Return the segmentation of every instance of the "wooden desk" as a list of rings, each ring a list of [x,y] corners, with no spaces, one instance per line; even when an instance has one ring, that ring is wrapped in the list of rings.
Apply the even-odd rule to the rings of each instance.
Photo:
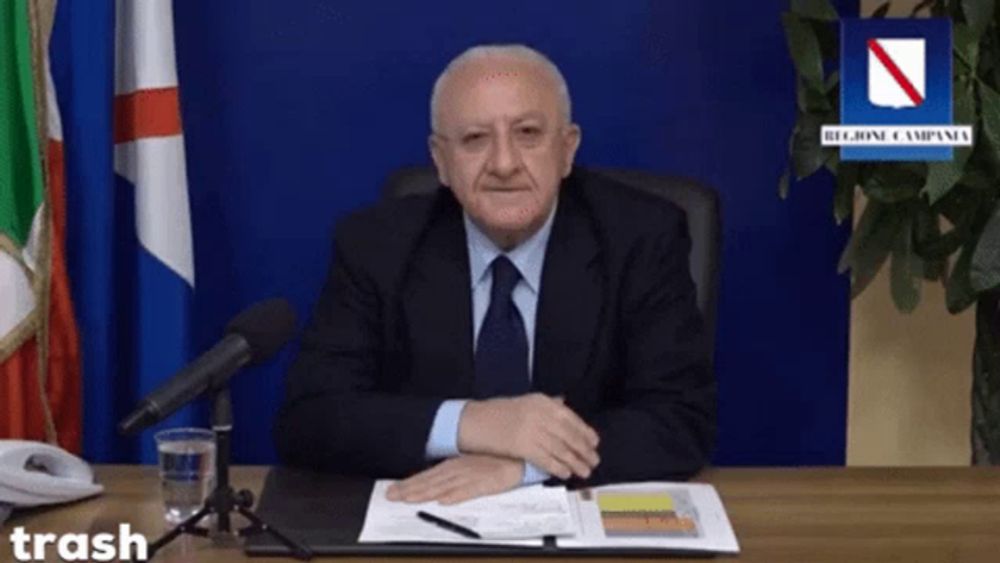
[[[729,512],[743,551],[741,557],[715,559],[720,562],[767,563],[1000,562],[1000,468],[812,468],[744,469],[728,468],[710,470],[696,480],[715,484]],[[104,496],[67,507],[31,511],[14,516],[4,527],[0,561],[13,560],[8,536],[13,526],[25,526],[27,533],[117,532],[119,523],[128,522],[151,540],[165,529],[155,467],[98,466],[98,478],[107,488]],[[155,561],[178,562],[284,561],[270,558],[246,558],[239,549],[213,546],[209,539],[181,538],[158,555]],[[267,468],[239,466],[233,473],[234,484],[259,492]],[[541,561],[560,561],[564,559],[537,559]]]

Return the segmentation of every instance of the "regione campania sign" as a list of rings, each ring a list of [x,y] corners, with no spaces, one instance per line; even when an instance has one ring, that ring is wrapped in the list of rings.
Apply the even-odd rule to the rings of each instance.
[[[972,126],[953,123],[951,48],[951,21],[947,19],[844,19],[841,30],[841,124],[821,127],[822,146],[839,146],[841,161],[947,161],[953,159],[953,146],[972,146]]]

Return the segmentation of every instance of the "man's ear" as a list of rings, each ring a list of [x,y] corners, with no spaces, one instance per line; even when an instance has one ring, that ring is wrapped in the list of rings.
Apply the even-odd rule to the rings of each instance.
[[[447,169],[445,165],[445,157],[443,154],[443,148],[440,141],[434,133],[431,133],[428,138],[428,144],[430,153],[433,161],[436,168],[439,181],[442,185],[446,186],[450,185],[447,175]]]
[[[572,170],[576,153],[582,139],[582,132],[580,127],[574,123],[569,126],[562,139],[564,154],[564,163],[563,178],[567,177]]]

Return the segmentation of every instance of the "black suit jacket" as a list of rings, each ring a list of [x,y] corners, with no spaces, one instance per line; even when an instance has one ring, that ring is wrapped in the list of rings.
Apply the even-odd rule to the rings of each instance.
[[[689,269],[689,236],[683,212],[665,200],[577,169],[563,182],[544,264],[536,321],[532,388],[540,393],[565,396],[566,403],[600,434],[600,463],[589,482],[687,478],[707,462],[715,434],[715,387]],[[343,219],[336,230],[332,267],[287,382],[287,393],[274,430],[279,455],[286,463],[379,477],[403,477],[426,467],[425,446],[435,413],[442,399],[473,397],[474,383],[470,274],[461,207],[446,187],[434,193],[388,200]]]

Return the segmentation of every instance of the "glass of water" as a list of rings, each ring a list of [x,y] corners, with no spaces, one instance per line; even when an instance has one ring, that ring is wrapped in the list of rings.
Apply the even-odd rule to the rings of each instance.
[[[200,510],[215,481],[215,457],[216,453],[213,432],[207,429],[191,428],[177,428],[158,432],[154,436],[157,445],[162,492],[165,508],[165,517],[168,522],[174,524],[182,522]]]

